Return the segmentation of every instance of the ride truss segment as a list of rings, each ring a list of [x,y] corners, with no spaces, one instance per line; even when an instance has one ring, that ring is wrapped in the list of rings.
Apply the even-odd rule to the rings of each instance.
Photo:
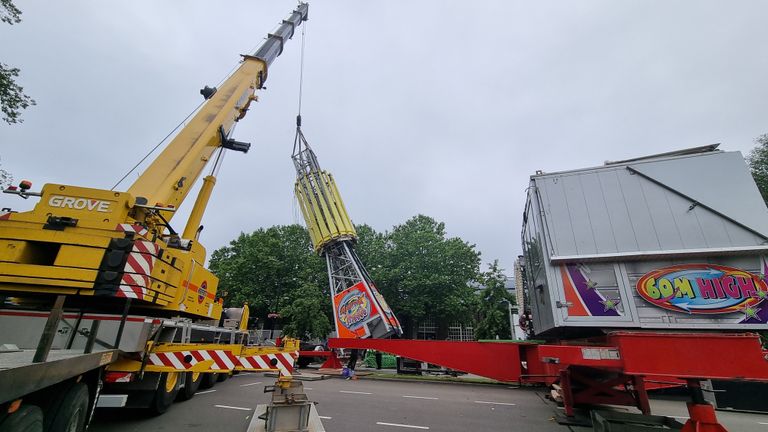
[[[304,136],[298,125],[292,156],[297,175],[295,193],[315,251],[326,259],[333,306],[335,328],[339,338],[382,338],[402,334],[400,323],[378,290],[355,250],[357,235],[332,175],[321,169],[316,156]]]

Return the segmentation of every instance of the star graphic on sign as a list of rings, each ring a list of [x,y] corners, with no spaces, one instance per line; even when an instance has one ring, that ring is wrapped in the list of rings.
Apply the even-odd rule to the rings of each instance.
[[[758,313],[762,308],[755,307],[749,306],[745,306],[743,310],[742,310],[745,314],[745,318],[748,319],[755,319],[759,321],[761,321],[760,316],[759,318]]]
[[[604,305],[604,312],[610,310],[616,310],[617,307],[621,301],[620,299],[611,299],[609,298],[599,302]]]
[[[768,298],[768,292],[761,290],[759,290],[750,296],[753,298],[765,299]]]
[[[759,276],[759,278],[763,281],[768,283],[768,274],[764,273],[766,272],[761,272]]]
[[[591,280],[587,280],[586,284],[588,288],[592,289],[596,288],[598,284],[595,281]]]

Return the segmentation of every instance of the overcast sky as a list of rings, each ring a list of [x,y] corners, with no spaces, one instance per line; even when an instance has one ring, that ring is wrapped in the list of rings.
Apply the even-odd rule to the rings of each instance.
[[[397,1],[311,1],[306,38],[303,129],[324,168],[334,173],[353,221],[384,231],[421,212],[445,223],[449,234],[477,245],[485,263],[498,259],[511,275],[513,259],[520,253],[521,218],[529,176],[537,170],[554,171],[598,165],[604,162],[721,141],[723,149],[749,152],[757,136],[768,132],[768,25],[768,1]],[[39,186],[49,182],[108,189],[201,101],[200,87],[218,83],[236,64],[241,53],[249,53],[296,6],[296,1],[95,1],[38,2],[15,0],[22,13],[22,24],[0,26],[0,61],[21,69],[20,83],[38,104],[23,113],[24,124],[11,126],[0,123],[0,167]],[[269,71],[268,87],[235,132],[235,139],[254,143],[249,154],[228,154],[204,220],[203,244],[212,252],[242,233],[274,225],[302,222],[293,199],[294,170],[290,161],[297,108],[300,42],[298,33]],[[35,203],[0,195],[0,206],[23,210]]]

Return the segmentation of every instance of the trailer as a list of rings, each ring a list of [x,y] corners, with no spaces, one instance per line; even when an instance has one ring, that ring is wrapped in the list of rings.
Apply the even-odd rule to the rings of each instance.
[[[623,161],[609,162],[599,167],[554,173],[539,172],[531,177],[522,233],[528,301],[525,306],[531,311],[535,336],[546,339],[599,334],[607,329],[638,329],[700,331],[741,331],[764,330],[768,319],[766,275],[768,271],[768,211],[740,153],[717,150],[717,144]]]

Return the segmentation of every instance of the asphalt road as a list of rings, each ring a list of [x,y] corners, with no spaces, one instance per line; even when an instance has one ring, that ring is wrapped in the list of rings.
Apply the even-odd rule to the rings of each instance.
[[[304,383],[309,398],[319,403],[317,408],[326,430],[340,432],[382,431],[389,432],[424,430],[454,432],[477,431],[574,432],[586,432],[592,429],[561,426],[552,420],[558,408],[542,399],[540,390],[514,389],[504,386],[491,386],[443,383],[329,379]],[[258,374],[240,374],[223,383],[219,383],[211,390],[199,392],[192,400],[175,404],[161,417],[148,417],[137,411],[100,411],[90,430],[97,432],[211,431],[218,432],[245,432],[255,405],[269,402],[269,394],[262,393],[264,385],[273,383],[274,379]],[[718,411],[718,416],[731,432],[768,432],[768,416]],[[687,413],[683,402],[653,401],[654,413],[681,417],[682,421]]]

